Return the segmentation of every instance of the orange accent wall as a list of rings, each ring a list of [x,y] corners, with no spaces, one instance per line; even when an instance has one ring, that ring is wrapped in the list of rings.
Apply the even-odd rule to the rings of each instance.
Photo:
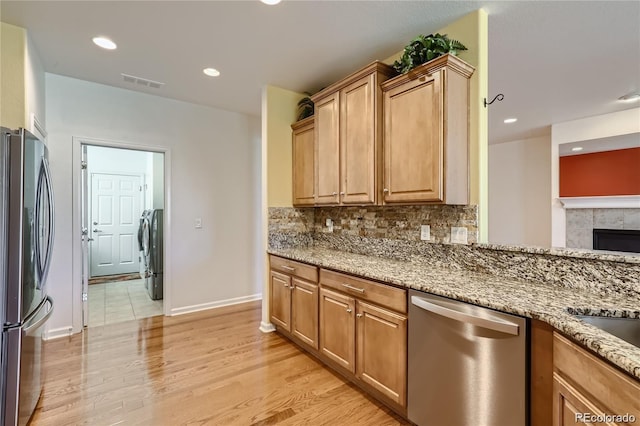
[[[560,157],[559,173],[560,177],[560,197],[597,196],[624,195],[640,195],[640,148],[626,149]]]

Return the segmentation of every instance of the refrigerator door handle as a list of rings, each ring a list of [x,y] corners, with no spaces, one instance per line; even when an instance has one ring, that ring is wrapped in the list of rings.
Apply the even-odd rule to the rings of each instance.
[[[504,320],[496,318],[485,318],[443,306],[431,300],[416,296],[411,296],[411,303],[416,306],[422,309],[444,317],[465,323],[478,326],[495,331],[517,336],[519,333],[519,327],[517,324]]]
[[[54,304],[52,298],[48,295],[45,300],[49,303],[50,307],[48,311],[44,316],[34,323],[29,325],[29,326],[24,328],[23,331],[26,335],[29,335],[31,331],[39,328],[40,327],[49,319],[53,312],[54,308]]]
[[[43,269],[42,278],[43,282],[46,277],[50,268],[52,255],[55,231],[55,226],[54,222],[55,214],[55,207],[52,186],[52,182],[49,164],[47,159],[43,157],[43,166],[47,193],[47,197],[49,205],[48,212],[48,227],[47,250],[45,258],[45,264]]]

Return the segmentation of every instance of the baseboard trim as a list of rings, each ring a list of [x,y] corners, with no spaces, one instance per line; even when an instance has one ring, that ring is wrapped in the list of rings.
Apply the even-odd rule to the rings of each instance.
[[[194,305],[171,309],[169,316],[174,316],[197,312],[212,309],[217,309],[225,307],[251,303],[262,300],[262,294],[255,294],[252,295],[235,298],[212,302],[202,304]],[[260,306],[257,303],[256,306]]]
[[[268,333],[275,332],[276,330],[275,326],[271,323],[262,321],[260,325],[259,330],[264,333]]]
[[[48,330],[44,333],[43,338],[46,341],[56,339],[58,338],[71,336],[73,333],[73,328],[69,326],[70,327],[65,327]]]

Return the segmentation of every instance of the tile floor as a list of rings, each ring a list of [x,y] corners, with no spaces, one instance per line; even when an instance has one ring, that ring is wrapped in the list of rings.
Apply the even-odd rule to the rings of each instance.
[[[146,290],[142,279],[128,281],[121,281],[89,285],[89,317],[88,326],[92,327],[156,316],[164,314],[162,300],[152,301]]]

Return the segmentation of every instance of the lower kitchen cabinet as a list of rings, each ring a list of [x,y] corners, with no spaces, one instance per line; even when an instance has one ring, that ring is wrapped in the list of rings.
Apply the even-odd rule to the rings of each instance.
[[[558,333],[554,333],[553,352],[553,425],[557,426],[590,424],[623,425],[634,423],[640,420],[640,383],[621,372]]]
[[[391,306],[397,306],[399,310],[406,309],[406,292],[393,287],[330,271],[321,270],[320,289],[320,355],[352,374],[357,382],[361,382],[376,393],[376,395],[401,411],[406,407],[407,359],[407,317],[402,313],[369,303],[369,298]],[[356,292],[357,296],[345,292]],[[336,288],[344,289],[344,293]]]
[[[291,333],[303,342],[318,350],[318,285],[301,280],[297,278],[292,278],[291,303]]]
[[[355,323],[354,319],[355,303],[355,299],[350,297],[321,287],[320,292],[320,351],[323,356],[336,363],[351,373],[355,373]]]
[[[270,320],[277,326],[279,330],[316,350],[318,349],[318,298],[317,267],[277,257],[270,256]]]
[[[271,270],[270,277],[271,314],[270,316],[273,323],[288,332],[291,332],[291,286],[292,280],[290,276]]]
[[[383,394],[393,402],[403,407],[406,405],[407,340],[407,317],[373,305],[358,301],[356,319],[357,347],[356,376],[361,380],[374,388]]]

